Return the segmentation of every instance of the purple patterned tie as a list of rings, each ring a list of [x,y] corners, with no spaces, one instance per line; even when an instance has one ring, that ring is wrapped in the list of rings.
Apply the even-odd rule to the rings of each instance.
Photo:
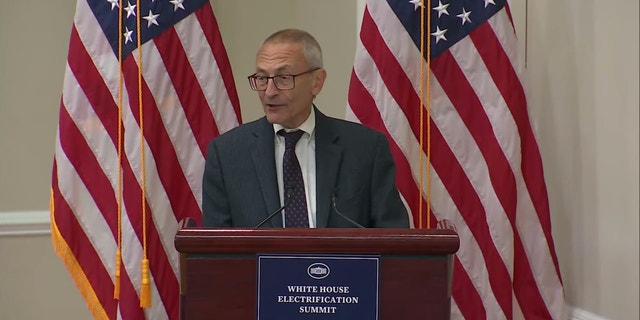
[[[290,192],[289,206],[285,209],[285,227],[309,227],[308,215],[304,183],[301,169],[295,151],[295,147],[304,132],[301,130],[293,131],[288,133],[281,129],[278,134],[285,137],[285,151],[283,159],[283,181],[285,196],[286,198]]]

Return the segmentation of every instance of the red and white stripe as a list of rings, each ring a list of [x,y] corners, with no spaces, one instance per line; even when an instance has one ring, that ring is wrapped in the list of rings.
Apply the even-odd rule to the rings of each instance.
[[[427,168],[426,141],[426,121],[431,121],[431,192],[432,228],[436,220],[449,219],[455,226],[462,242],[454,263],[452,316],[456,318],[479,319],[566,319],[562,284],[552,237],[547,197],[540,154],[529,117],[515,35],[507,7],[431,62],[431,119],[425,119],[424,148],[420,149],[419,131],[420,82],[419,63],[422,58],[411,38],[386,1],[367,1],[350,86],[347,118],[377,129],[387,135],[397,167],[397,185],[413,216],[415,227],[426,227],[426,217],[418,217],[419,200],[426,206],[426,169],[422,176],[424,189],[421,197],[419,186],[420,152],[424,153],[422,167]]]
[[[123,194],[122,221],[122,264],[120,300],[114,300],[115,253],[117,249],[118,161],[118,61],[86,1],[78,1],[71,37],[61,104],[52,181],[52,220],[54,244],[73,276],[95,318],[122,319],[179,319],[179,257],[173,245],[174,236],[184,218],[189,217],[199,220],[201,215],[201,182],[207,145],[210,139],[238,125],[241,121],[238,99],[229,63],[210,3],[142,46],[142,68],[136,50],[123,61],[123,156],[121,165]],[[143,254],[141,183],[140,125],[138,109],[138,70],[142,70],[143,119],[144,123],[147,218],[147,256],[150,261],[152,306],[148,309],[139,308],[140,265]]]

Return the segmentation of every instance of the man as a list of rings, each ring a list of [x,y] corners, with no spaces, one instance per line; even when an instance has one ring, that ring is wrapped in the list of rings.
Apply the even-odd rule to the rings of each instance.
[[[209,145],[203,181],[203,227],[255,227],[263,220],[263,227],[358,227],[356,226],[409,228],[408,215],[395,186],[395,168],[386,139],[383,135],[361,125],[325,116],[313,104],[313,100],[321,91],[326,78],[320,46],[310,34],[301,30],[287,29],[275,33],[265,40],[257,53],[255,73],[248,77],[252,89],[257,91],[265,113],[265,117],[238,127],[214,139]],[[284,211],[264,220],[284,205]]]

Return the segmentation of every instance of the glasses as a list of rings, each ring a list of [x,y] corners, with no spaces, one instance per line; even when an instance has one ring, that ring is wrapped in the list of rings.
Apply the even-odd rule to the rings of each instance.
[[[299,76],[313,72],[321,68],[315,68],[304,72],[292,75],[263,76],[255,74],[248,76],[249,83],[252,90],[257,91],[265,91],[267,87],[269,79],[272,79],[273,83],[278,90],[290,90],[295,88],[295,78]]]

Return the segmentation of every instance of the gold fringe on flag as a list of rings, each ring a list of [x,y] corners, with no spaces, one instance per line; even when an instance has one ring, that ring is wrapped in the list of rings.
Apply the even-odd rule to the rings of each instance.
[[[54,250],[63,262],[68,270],[72,278],[85,301],[94,319],[102,319],[109,320],[108,316],[104,308],[98,299],[97,295],[90,283],[87,277],[68,244],[60,232],[58,228],[55,216],[55,206],[53,189],[51,189],[50,204],[50,214],[51,226],[52,242]]]

